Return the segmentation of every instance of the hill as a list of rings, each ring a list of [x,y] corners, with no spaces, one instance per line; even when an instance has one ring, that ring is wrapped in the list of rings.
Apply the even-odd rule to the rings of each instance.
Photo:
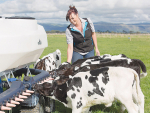
[[[44,24],[40,23],[38,23],[44,27],[45,31],[57,30],[61,31],[65,31],[68,25],[66,24],[55,24],[49,23],[45,24],[44,22]]]
[[[94,24],[96,32],[106,32],[104,31],[113,32],[124,32],[124,33],[133,31],[134,32],[149,33],[150,33],[150,23],[145,23],[129,24],[115,23],[101,22],[95,22]],[[61,31],[65,31],[68,25],[66,24],[54,24],[48,23],[46,24],[38,23],[43,26],[46,31],[57,30]]]

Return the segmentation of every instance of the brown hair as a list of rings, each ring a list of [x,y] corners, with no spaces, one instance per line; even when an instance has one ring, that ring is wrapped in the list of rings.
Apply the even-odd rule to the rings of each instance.
[[[78,12],[76,8],[74,7],[76,6],[69,6],[70,9],[68,11],[66,16],[66,20],[67,22],[71,13],[78,14]]]

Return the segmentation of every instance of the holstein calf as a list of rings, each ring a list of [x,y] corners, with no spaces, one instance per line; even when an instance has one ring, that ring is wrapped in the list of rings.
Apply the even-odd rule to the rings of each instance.
[[[51,83],[38,84],[35,86],[35,90],[41,94],[42,94],[49,97],[59,101],[63,103],[66,107],[72,108],[72,113],[86,113],[88,112],[90,107],[94,105],[100,104],[104,104],[107,107],[111,106],[113,101],[116,99],[120,101],[125,107],[129,113],[136,113],[141,112],[139,113],[144,113],[144,96],[140,88],[138,74],[133,69],[121,67],[104,67],[102,68],[97,69],[90,71],[77,73],[74,77],[70,76],[69,77],[63,76],[57,78]]]
[[[140,78],[140,76],[143,77],[147,75],[146,71],[146,67],[142,61],[138,59],[130,59],[130,63],[128,59],[121,59],[117,60],[114,60],[105,62],[101,62],[101,59],[99,63],[101,64],[91,64],[83,66],[84,67],[79,66],[75,66],[70,64],[71,63],[66,62],[62,63],[59,68],[59,69],[56,70],[58,76],[59,74],[59,76],[63,75],[67,76],[72,75],[72,76],[79,72],[83,72],[99,68],[107,66],[116,66],[114,67],[120,66],[134,69],[138,74],[139,76]],[[140,74],[140,70],[142,69],[143,73]]]
[[[51,53],[50,53],[42,58],[43,59],[38,59],[34,65],[34,68],[37,69],[48,71],[48,72],[54,70],[60,66],[61,62],[61,53],[59,49],[58,48],[55,52]],[[13,73],[15,77],[19,77],[20,80],[22,76],[22,73],[24,72],[17,71],[13,72]],[[25,71],[24,75],[26,76],[27,73]]]
[[[121,59],[125,59],[129,60],[129,63],[131,59],[130,59],[123,54],[115,55],[105,54],[101,56],[94,56],[89,58],[81,59],[78,60],[72,64],[72,66],[76,67],[74,66],[82,67],[86,65],[95,64],[97,64],[109,61]]]
[[[129,64],[131,61],[131,59],[127,58],[124,54],[114,55],[106,54],[102,56],[94,56],[89,58],[81,59],[78,60],[72,64],[73,65],[67,63],[67,64],[69,65],[67,65],[66,64],[66,63],[65,63],[64,63],[60,66],[59,67],[59,72],[61,71],[66,72],[66,69],[70,68],[72,68],[68,70],[74,71],[71,69],[75,69],[76,73],[78,68],[93,64],[98,64],[114,60],[119,59],[126,59]],[[52,74],[50,75],[55,78],[56,75],[57,77],[56,71],[52,71],[48,73]],[[41,69],[42,67],[42,65],[41,64],[44,64],[42,63],[40,63],[40,67]],[[67,67],[65,67],[65,65],[66,65]],[[67,76],[66,73],[65,75]],[[62,66],[63,64],[64,66]]]
[[[61,63],[61,53],[59,49],[58,48],[55,52],[51,53],[50,53],[42,58],[43,59],[38,59],[36,63],[34,64],[34,68],[37,69],[39,69],[47,71],[51,71],[57,68],[58,68]]]

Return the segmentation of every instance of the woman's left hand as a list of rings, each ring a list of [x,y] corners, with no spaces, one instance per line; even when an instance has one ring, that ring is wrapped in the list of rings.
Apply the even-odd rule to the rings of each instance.
[[[100,53],[98,49],[96,49],[95,48],[96,56],[100,56]]]

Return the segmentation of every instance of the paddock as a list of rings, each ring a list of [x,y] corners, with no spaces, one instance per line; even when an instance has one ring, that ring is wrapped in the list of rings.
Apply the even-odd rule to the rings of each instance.
[[[149,106],[150,98],[150,75],[149,77],[150,69],[150,45],[149,47],[150,41],[150,35],[148,34],[130,34],[132,35],[126,34],[97,34],[97,37],[98,47],[100,51],[101,55],[106,54],[116,55],[117,54],[124,54],[128,57],[134,59],[139,59],[143,61],[147,68],[147,72],[148,74],[146,77],[141,79],[141,88],[143,93],[145,97],[145,113],[149,112],[150,110]],[[48,47],[46,48],[41,56],[41,58],[49,53],[50,53],[56,50],[56,49],[60,49],[61,53],[61,62],[65,62],[67,59],[67,47],[66,38],[65,34],[48,34]],[[93,106],[92,109],[93,113],[98,113],[115,112],[119,112],[120,110],[120,103],[118,102],[114,102],[116,103],[113,103],[112,107],[107,108],[103,105],[101,105]],[[57,102],[56,103],[56,113],[60,113],[62,112],[67,113],[71,113],[71,109],[69,109],[63,106],[61,103]],[[130,36],[131,37],[131,41],[127,38]]]

